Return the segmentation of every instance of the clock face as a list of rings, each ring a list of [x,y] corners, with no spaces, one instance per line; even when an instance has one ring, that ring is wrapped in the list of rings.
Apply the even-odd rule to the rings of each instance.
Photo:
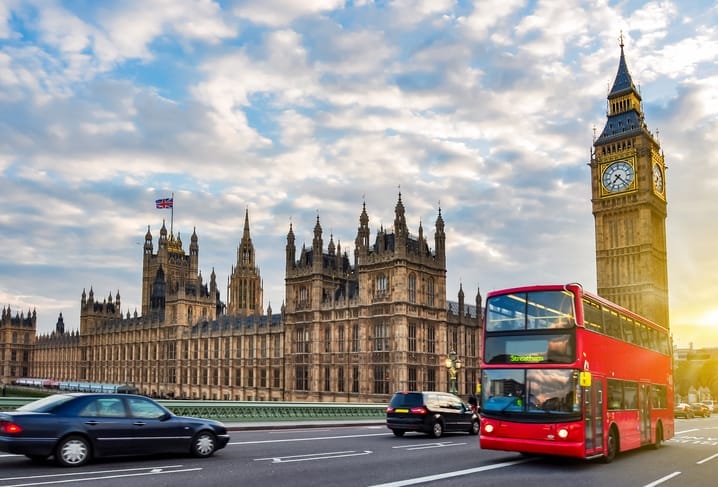
[[[605,170],[602,176],[602,183],[605,189],[609,192],[619,192],[625,190],[630,187],[633,182],[635,174],[633,167],[631,164],[625,161],[616,161],[608,166]]]
[[[659,193],[663,193],[664,186],[663,177],[663,173],[660,166],[658,164],[654,164],[653,169],[653,181],[655,190]]]

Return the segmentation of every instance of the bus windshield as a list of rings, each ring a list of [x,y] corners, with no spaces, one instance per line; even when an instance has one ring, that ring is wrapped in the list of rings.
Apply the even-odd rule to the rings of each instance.
[[[536,291],[500,295],[492,297],[487,301],[486,332],[503,331],[516,331],[530,329],[543,329],[570,328],[574,326],[573,294],[567,291]]]
[[[547,414],[553,414],[560,415],[563,421],[568,416],[580,416],[578,371],[570,369],[492,369],[483,371],[482,378],[482,399],[481,408],[482,414],[489,415],[493,413],[512,413],[531,416],[539,416],[545,418]]]

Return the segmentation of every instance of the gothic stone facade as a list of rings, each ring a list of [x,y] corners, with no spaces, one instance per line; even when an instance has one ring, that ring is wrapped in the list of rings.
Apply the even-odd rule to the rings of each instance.
[[[36,312],[18,313],[13,317],[9,305],[7,308],[3,307],[0,317],[0,383],[9,383],[16,377],[27,376],[30,370],[31,360],[31,355],[36,339]]]
[[[448,353],[455,350],[465,366],[460,373],[459,386],[462,393],[471,393],[477,383],[481,304],[478,293],[475,305],[465,305],[462,288],[458,302],[446,302],[446,242],[443,219],[439,211],[432,253],[420,227],[417,238],[410,235],[406,224],[403,204],[399,195],[393,233],[380,229],[372,245],[365,205],[361,212],[353,266],[332,239],[324,250],[321,227],[317,218],[312,248],[296,255],[292,225],[287,238],[286,301],[279,314],[262,311],[262,285],[249,230],[248,213],[228,285],[228,305],[221,302],[213,270],[207,286],[198,270],[199,247],[196,232],[192,233],[189,254],[185,253],[179,234],[175,237],[162,226],[156,254],[149,227],[144,244],[141,315],[121,314],[119,293],[97,301],[92,290],[82,294],[80,333],[66,333],[61,318],[53,333],[38,338],[30,375],[37,377],[135,385],[141,392],[152,396],[224,400],[386,401],[392,392],[403,389],[448,389],[448,376],[443,364]]]

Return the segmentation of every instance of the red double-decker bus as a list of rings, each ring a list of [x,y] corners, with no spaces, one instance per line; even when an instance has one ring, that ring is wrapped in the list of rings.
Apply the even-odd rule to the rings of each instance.
[[[579,284],[520,287],[491,292],[487,295],[481,358],[481,448],[586,458],[601,458],[606,462],[612,461],[617,453],[647,445],[657,448],[674,434],[672,362],[672,347],[668,330],[596,295],[584,291]]]

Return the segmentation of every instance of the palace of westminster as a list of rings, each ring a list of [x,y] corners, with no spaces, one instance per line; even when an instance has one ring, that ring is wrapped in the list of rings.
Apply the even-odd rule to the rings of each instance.
[[[162,224],[156,244],[149,227],[144,239],[141,314],[122,314],[120,293],[101,298],[91,290],[81,294],[79,331],[66,332],[61,313],[53,333],[36,336],[36,313],[16,314],[4,306],[0,320],[0,381],[8,383],[19,377],[134,385],[143,394],[167,398],[272,401],[385,402],[395,390],[448,390],[449,374],[444,360],[453,352],[461,363],[458,378],[459,394],[471,394],[479,378],[479,356],[483,301],[478,290],[473,302],[466,303],[461,286],[455,302],[446,297],[446,238],[444,221],[439,208],[431,243],[420,224],[416,235],[410,234],[400,193],[391,230],[380,228],[372,240],[366,203],[362,204],[352,261],[331,236],[326,247],[318,216],[311,246],[302,246],[298,254],[291,222],[286,240],[285,300],[278,314],[263,309],[262,284],[246,211],[243,233],[228,281],[226,303],[221,300],[214,271],[206,284],[198,267],[199,249],[197,232],[192,233],[189,248]],[[645,124],[641,97],[628,72],[621,41],[620,61],[614,84],[608,95],[606,126],[593,144],[590,166],[595,236],[598,293],[668,328],[668,295],[665,226],[667,211],[664,158],[659,143]]]

